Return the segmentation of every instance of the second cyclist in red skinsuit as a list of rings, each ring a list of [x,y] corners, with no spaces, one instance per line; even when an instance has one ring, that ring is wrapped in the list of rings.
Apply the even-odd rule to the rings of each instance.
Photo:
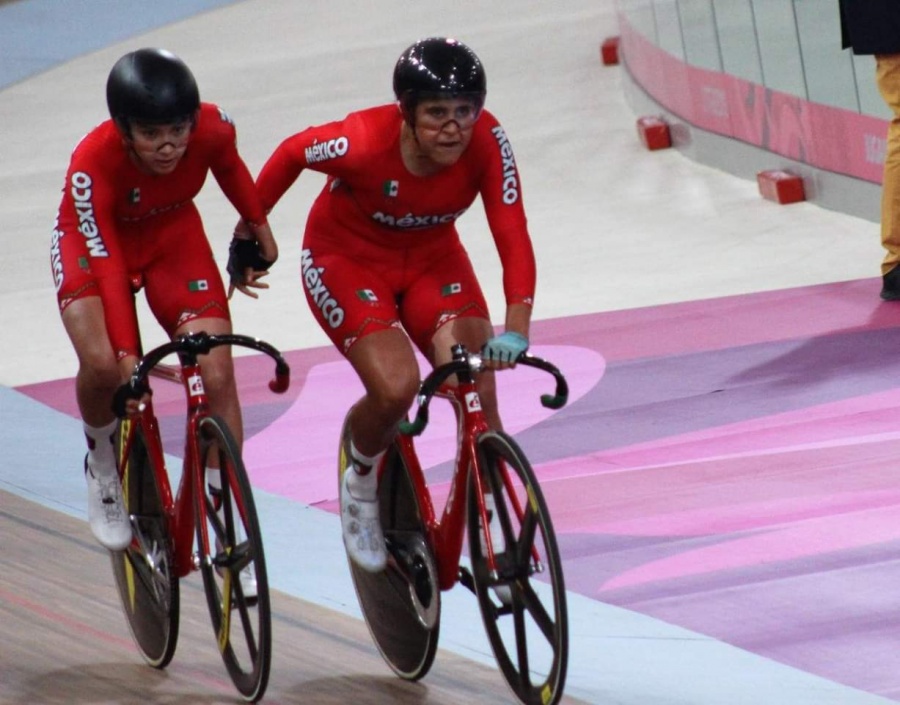
[[[329,176],[309,215],[303,243],[301,278],[308,302],[319,324],[348,359],[363,383],[365,394],[349,411],[352,466],[344,472],[341,490],[343,537],[352,558],[366,569],[379,571],[386,562],[375,497],[375,468],[416,396],[420,375],[411,340],[435,367],[451,359],[451,346],[461,342],[471,350],[483,350],[492,367],[508,366],[526,349],[535,285],[535,263],[523,206],[519,174],[508,138],[495,117],[483,109],[486,87],[483,66],[470,48],[452,39],[434,38],[415,43],[399,58],[394,73],[394,88],[398,103],[359,111],[338,122],[310,128],[286,139],[271,156],[256,179],[263,205],[270,211],[304,169],[322,172]],[[455,224],[480,195],[502,265],[506,305],[505,332],[494,337],[486,302]],[[479,376],[479,392],[490,424],[500,427],[493,374]]]
[[[178,161],[178,168],[163,178],[136,166],[122,145],[122,136],[112,119],[101,124],[82,139],[71,157],[54,237],[54,269],[61,311],[82,297],[101,295],[108,334],[117,360],[139,355],[139,338],[129,274],[139,274],[153,312],[171,336],[178,326],[197,318],[229,318],[227,297],[194,200],[211,171],[238,211],[251,223],[262,224],[266,219],[250,175],[235,146],[235,129],[228,116],[213,104],[202,103],[190,139],[190,147]]]
[[[88,446],[85,468],[88,490],[88,512],[91,528],[99,542],[111,550],[121,550],[131,542],[131,526],[122,501],[112,438],[117,423],[112,407],[114,392],[132,371],[140,353],[132,286],[136,279],[144,285],[150,309],[170,337],[202,330],[215,335],[232,331],[227,297],[194,200],[210,171],[248,225],[247,235],[269,263],[277,259],[277,249],[248,169],[236,151],[234,126],[217,106],[200,103],[198,87],[188,67],[175,55],[159,49],[143,49],[124,55],[115,64],[106,83],[110,118],[85,136],[72,153],[52,238],[50,258],[62,320],[78,359],[76,394]],[[219,347],[201,359],[210,405],[224,418],[240,443],[242,423],[229,348]],[[254,297],[249,287],[265,288],[256,280],[266,272],[242,264],[261,264],[256,258],[228,263],[235,287]]]

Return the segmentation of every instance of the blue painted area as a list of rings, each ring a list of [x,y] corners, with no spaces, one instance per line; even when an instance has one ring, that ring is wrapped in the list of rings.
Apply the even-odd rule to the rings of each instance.
[[[20,81],[80,55],[101,49],[139,34],[195,15],[202,12],[234,4],[237,0],[131,0],[24,0],[0,6],[0,89]]]
[[[9,439],[16,439],[4,449],[4,461],[0,465],[0,488],[63,513],[82,519],[87,520],[86,489],[83,478],[83,460],[86,450],[81,421],[56,411],[10,388],[0,386],[0,427],[7,431]],[[168,468],[180,468],[180,460],[166,455]],[[178,475],[171,482],[177,483]]]

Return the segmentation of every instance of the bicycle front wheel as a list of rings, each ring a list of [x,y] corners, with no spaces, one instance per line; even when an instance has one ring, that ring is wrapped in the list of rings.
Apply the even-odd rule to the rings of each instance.
[[[515,441],[506,433],[490,431],[479,436],[477,446],[479,470],[485,490],[493,493],[496,516],[493,521],[502,529],[503,541],[494,541],[496,572],[490,571],[473,475],[469,484],[467,520],[474,585],[487,635],[501,671],[516,696],[527,705],[555,705],[562,698],[568,659],[568,629],[566,600],[561,560],[548,509],[533,471],[524,454]]]
[[[121,422],[115,436],[120,467],[124,501],[131,520],[133,535],[132,544],[124,550],[110,553],[112,566],[124,613],[134,640],[146,662],[155,668],[162,669],[170,663],[176,649],[179,627],[179,581],[175,571],[172,547],[159,477],[148,445],[150,441],[141,422],[126,420]]]
[[[271,662],[271,611],[262,536],[249,481],[236,443],[226,424],[216,416],[201,419],[198,429],[203,491],[198,493],[196,507],[197,540],[201,570],[209,611],[220,652],[233,683],[246,701],[255,702],[263,697],[268,681]],[[213,468],[218,468],[218,478],[208,476]]]

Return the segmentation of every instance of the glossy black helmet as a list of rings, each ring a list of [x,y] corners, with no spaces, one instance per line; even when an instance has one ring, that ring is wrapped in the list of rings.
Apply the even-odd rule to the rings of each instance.
[[[200,103],[197,84],[191,71],[181,59],[166,50],[151,48],[143,48],[124,55],[114,65],[109,75],[106,89],[108,106],[111,117],[127,133],[132,121],[150,124],[165,124],[194,119]]]
[[[393,78],[394,93],[408,122],[412,125],[416,104],[423,98],[467,97],[475,100],[477,111],[483,106],[486,94],[486,78],[483,66],[476,54],[466,45],[452,38],[433,37],[418,41],[404,51],[396,63]]]

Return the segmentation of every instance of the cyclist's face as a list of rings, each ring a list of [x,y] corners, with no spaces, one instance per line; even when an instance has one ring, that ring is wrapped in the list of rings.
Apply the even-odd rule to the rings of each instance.
[[[443,166],[449,166],[456,162],[468,146],[471,139],[473,127],[480,114],[479,106],[473,100],[464,98],[425,99],[417,104],[415,114],[416,135],[421,149],[433,161]]]
[[[181,122],[159,125],[132,122],[131,127],[131,145],[139,167],[152,174],[163,175],[173,172],[186,150],[192,130],[192,121],[186,120]]]

